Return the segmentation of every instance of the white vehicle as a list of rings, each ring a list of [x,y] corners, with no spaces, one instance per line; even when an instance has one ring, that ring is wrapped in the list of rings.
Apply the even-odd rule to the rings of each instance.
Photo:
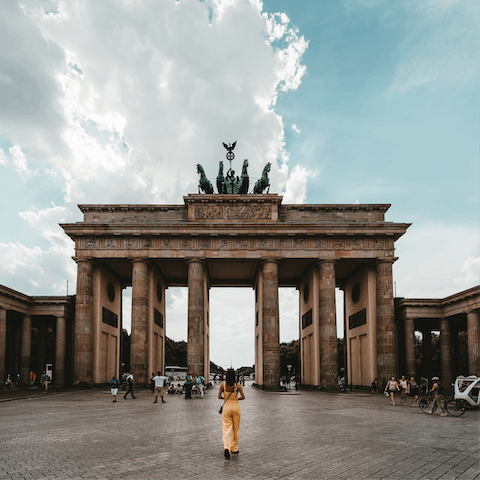
[[[454,400],[462,400],[467,401],[469,405],[474,406],[480,406],[480,397],[479,393],[480,389],[480,378],[473,375],[466,377],[461,376],[456,378],[454,385]]]

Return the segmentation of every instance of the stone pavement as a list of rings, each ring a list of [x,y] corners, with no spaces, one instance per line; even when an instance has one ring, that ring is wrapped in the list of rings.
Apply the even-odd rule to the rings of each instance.
[[[238,478],[257,479],[292,478],[297,479],[457,479],[461,480],[480,479],[480,411],[468,411],[460,418],[429,416],[409,406],[390,406],[386,396],[357,393],[339,394],[304,391],[293,394],[267,393],[246,386],[246,400],[241,403],[240,453],[229,461],[223,458],[221,418],[218,413],[221,403],[216,397],[216,389],[209,391],[203,399],[184,400],[183,395],[166,395],[167,404],[153,404],[153,395],[145,390],[137,393],[138,398],[125,400],[119,394],[117,403],[113,404],[107,390],[67,391],[51,395],[38,395],[0,403],[0,479],[234,479]]]

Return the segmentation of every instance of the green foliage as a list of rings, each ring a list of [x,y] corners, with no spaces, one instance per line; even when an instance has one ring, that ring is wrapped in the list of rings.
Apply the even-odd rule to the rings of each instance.
[[[177,342],[173,340],[166,336],[165,347],[165,365],[173,365],[177,366],[186,367],[187,365],[187,342],[183,341]]]

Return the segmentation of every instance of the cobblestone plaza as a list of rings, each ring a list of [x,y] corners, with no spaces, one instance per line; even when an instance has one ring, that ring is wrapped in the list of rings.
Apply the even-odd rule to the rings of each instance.
[[[241,403],[240,454],[227,461],[223,456],[221,418],[217,411],[221,404],[215,387],[201,399],[184,400],[183,395],[166,395],[166,404],[153,404],[153,395],[146,390],[136,392],[137,399],[124,400],[120,394],[115,404],[107,390],[63,391],[41,395],[39,391],[8,401],[12,394],[1,391],[0,479],[201,479],[240,478],[271,479],[275,478],[330,479],[480,479],[479,412],[470,410],[458,418],[425,415],[420,409],[402,405],[390,406],[387,397],[365,393],[332,394],[315,391],[291,391],[285,394],[266,392],[245,386],[246,400]]]

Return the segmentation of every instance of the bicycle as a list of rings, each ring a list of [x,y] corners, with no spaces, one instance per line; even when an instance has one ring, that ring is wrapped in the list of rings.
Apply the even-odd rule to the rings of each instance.
[[[437,407],[436,403],[432,405],[434,406],[430,409],[430,405],[431,405],[434,399],[434,395],[430,394],[427,394],[427,395],[421,398],[418,403],[419,408],[425,413],[431,412],[434,413]]]

